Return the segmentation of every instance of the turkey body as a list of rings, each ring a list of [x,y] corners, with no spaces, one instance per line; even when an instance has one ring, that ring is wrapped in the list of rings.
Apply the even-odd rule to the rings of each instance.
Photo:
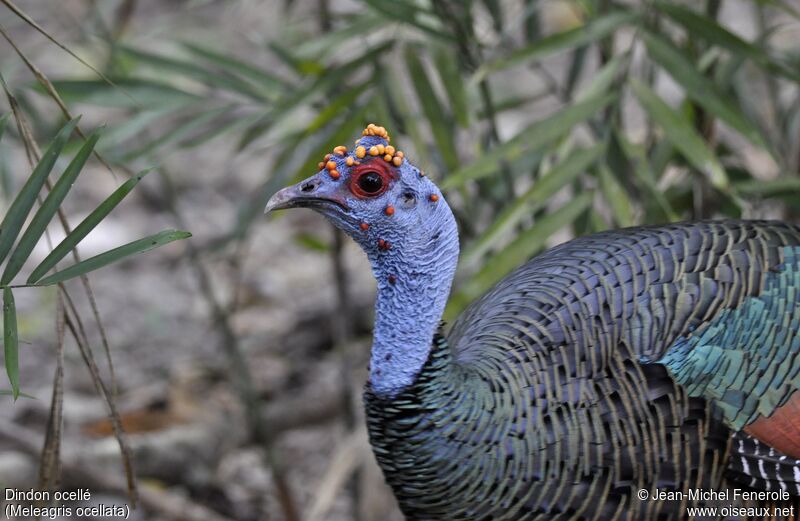
[[[428,359],[413,384],[391,399],[365,388],[368,429],[377,459],[408,520],[656,520],[689,519],[688,507],[710,505],[773,505],[768,501],[747,502],[689,497],[691,489],[787,491],[796,497],[800,478],[800,419],[790,412],[799,410],[800,364],[800,227],[762,220],[687,223],[626,229],[578,238],[547,251],[517,269],[462,313],[448,333],[437,334]],[[638,497],[640,489],[686,493],[683,500],[655,501]],[[720,514],[692,519],[737,519]]]

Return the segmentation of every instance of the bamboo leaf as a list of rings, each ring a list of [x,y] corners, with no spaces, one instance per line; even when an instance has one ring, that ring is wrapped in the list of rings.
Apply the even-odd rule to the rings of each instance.
[[[778,178],[776,179],[764,180],[762,179],[737,182],[733,184],[737,192],[743,195],[748,195],[762,197],[766,197],[787,196],[796,197],[800,196],[800,179],[794,178]]]
[[[583,26],[547,36],[530,44],[482,66],[474,74],[473,81],[480,81],[491,73],[500,70],[509,68],[519,64],[533,61],[557,52],[586,45],[611,35],[622,26],[626,25],[636,20],[639,15],[633,11],[625,10],[617,10],[593,20]]]
[[[322,76],[325,72],[325,66],[320,59],[305,58],[298,56],[292,48],[291,52],[282,42],[272,41],[267,45],[273,54],[296,73],[300,76]]]
[[[453,41],[455,38],[443,28],[430,24],[417,16],[421,14],[434,14],[429,10],[415,3],[404,0],[365,0],[365,3],[379,13],[385,16],[390,20],[394,22],[403,22],[419,29],[431,35],[441,39]]]
[[[184,231],[166,230],[161,232],[126,244],[82,261],[42,279],[35,285],[42,286],[49,285],[64,281],[98,269],[132,255],[142,253],[175,241],[191,237],[191,233]]]
[[[448,169],[456,169],[459,163],[453,138],[453,128],[449,123],[451,119],[442,106],[436,94],[419,57],[419,50],[408,46],[405,51],[406,64],[418,99],[422,107],[423,112],[431,127],[438,151]]]
[[[800,82],[800,73],[783,63],[769,56],[765,50],[744,40],[720,25],[713,19],[672,2],[655,1],[654,6],[684,28],[692,37],[701,39],[724,48],[736,55],[745,56],[771,72],[790,78],[796,82]]]
[[[717,188],[723,190],[729,190],[729,182],[727,174],[712,150],[707,145],[689,121],[685,119],[663,101],[648,87],[632,77],[631,84],[634,93],[644,109],[662,129],[668,141],[696,168]]]
[[[353,106],[358,100],[361,95],[372,86],[372,78],[351,88],[347,89],[329,102],[320,110],[312,121],[306,128],[304,133],[307,135],[318,131],[329,123],[349,107]]]
[[[23,392],[19,392],[17,397],[24,398],[38,400],[38,397]],[[14,396],[14,392],[10,390],[2,389],[0,389],[0,396]]]
[[[630,59],[630,53],[626,52],[613,57],[601,68],[594,73],[592,80],[577,93],[575,101],[582,101],[602,95],[607,92],[617,78],[619,72],[623,65],[627,65]]]
[[[125,119],[125,121],[103,132],[103,140],[97,146],[98,151],[112,154],[129,146],[135,137],[147,129],[158,128],[160,124],[158,120],[165,117],[173,111],[169,108],[168,109],[146,110],[132,114]]]
[[[129,179],[119,187],[69,233],[45,258],[33,271],[27,280],[28,285],[34,283],[42,277],[71,251],[116,207],[150,170],[149,169],[140,172]]]
[[[665,69],[685,90],[689,97],[736,130],[753,143],[765,149],[769,148],[766,141],[757,127],[747,120],[736,105],[719,92],[714,83],[702,75],[692,61],[670,42],[653,33],[645,32],[643,36],[650,57]]]
[[[45,151],[35,168],[11,204],[0,226],[0,262],[5,259],[20,231],[39,193],[62,150],[78,122],[80,118],[75,118],[69,122],[61,129]]]
[[[484,268],[471,278],[451,300],[445,315],[452,317],[461,307],[483,294],[507,274],[530,258],[544,247],[548,238],[556,232],[571,224],[591,205],[593,194],[584,192],[557,210],[546,215],[533,224],[531,228],[523,232],[508,246],[501,251],[487,259]]]
[[[496,246],[501,239],[514,229],[525,216],[531,215],[534,211],[547,203],[549,199],[562,188],[575,181],[581,173],[585,172],[603,153],[606,148],[602,145],[597,145],[591,148],[574,150],[561,162],[552,167],[548,172],[534,182],[533,186],[524,194],[515,199],[513,203],[496,217],[489,228],[466,249],[463,255],[463,265],[468,266],[473,265],[490,249]]]
[[[8,113],[1,117],[0,118],[0,140],[2,140],[7,123],[10,117],[11,113]]]
[[[457,67],[457,61],[446,48],[440,47],[434,54],[434,58],[436,67],[445,89],[454,115],[460,126],[468,128],[470,123],[469,119],[470,113],[470,108],[467,101],[467,95],[462,74]]]
[[[195,55],[226,70],[232,74],[237,74],[246,77],[262,86],[265,93],[271,96],[277,92],[286,91],[287,85],[285,81],[267,72],[256,66],[227,55],[222,54],[202,46],[192,43],[184,43],[183,47]]]
[[[570,132],[574,126],[586,120],[615,99],[616,95],[611,94],[588,99],[568,106],[545,119],[534,123],[523,130],[508,141],[494,148],[471,163],[443,180],[441,184],[442,188],[449,189],[461,186],[467,181],[485,177],[498,170],[502,161],[514,161],[522,155],[547,144]]]
[[[609,146],[609,155],[619,152],[624,157],[620,160],[626,162],[630,165],[630,169],[636,177],[641,185],[648,193],[648,199],[656,204],[663,215],[660,220],[675,221],[679,217],[672,208],[663,192],[657,185],[656,177],[648,162],[645,147],[632,144],[622,133],[616,129],[611,137],[614,146]]]
[[[394,41],[388,41],[369,48],[358,56],[342,64],[325,70],[309,84],[297,88],[275,103],[271,111],[265,114],[253,123],[244,133],[238,145],[240,150],[246,147],[273,127],[278,125],[291,114],[297,108],[309,103],[318,96],[340,86],[344,80],[354,75],[356,70],[365,66],[374,66],[379,57],[386,53],[394,45]]]
[[[394,117],[412,141],[418,166],[424,170],[433,166],[428,149],[418,123],[418,119],[412,110],[406,95],[406,90],[402,88],[401,73],[394,67],[380,67],[377,74],[382,90],[382,94],[390,102],[393,109],[392,113]]]
[[[0,285],[7,285],[19,271],[27,259],[70,190],[92,152],[99,138],[99,132],[95,131],[85,142],[48,194],[35,214],[10,256],[0,280]]]
[[[342,25],[327,32],[319,32],[312,38],[302,40],[292,47],[294,55],[301,58],[319,60],[338,52],[344,47],[352,43],[354,34],[358,34],[359,39],[365,40],[375,32],[380,31],[388,24],[386,17],[364,9],[363,13],[347,16]]]
[[[147,52],[127,46],[117,45],[116,50],[123,56],[157,70],[172,74],[179,73],[204,85],[212,86],[240,94],[259,101],[275,97],[275,92],[271,93],[237,76],[226,72],[210,70],[191,62]]]
[[[621,227],[626,227],[634,225],[633,213],[629,199],[624,189],[606,165],[601,165],[598,170],[599,174],[599,186],[605,200],[611,210],[616,224]]]
[[[200,129],[204,128],[213,121],[218,118],[225,115],[231,111],[231,106],[224,106],[206,110],[202,110],[195,114],[188,120],[173,128],[169,128],[160,136],[152,140],[133,150],[130,150],[118,159],[122,162],[127,162],[140,157],[151,153],[168,145],[175,145],[173,149],[182,147],[184,145],[183,140],[190,140],[190,136],[194,134]]]
[[[11,288],[5,287],[3,291],[4,345],[4,361],[6,370],[12,390],[14,401],[18,398],[20,393],[19,386],[18,334],[15,301]]]
[[[139,109],[141,104],[149,109],[154,109],[167,107],[178,108],[200,100],[199,96],[176,88],[166,84],[148,80],[138,79],[119,80],[117,83],[123,90],[112,87],[102,81],[86,80],[56,80],[51,83],[68,105],[75,103],[84,103],[107,107]]]

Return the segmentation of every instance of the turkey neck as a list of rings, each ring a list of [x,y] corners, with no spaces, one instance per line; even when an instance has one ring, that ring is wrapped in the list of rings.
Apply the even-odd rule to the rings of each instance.
[[[430,355],[432,344],[448,298],[457,263],[459,250],[457,227],[449,207],[441,199],[438,211],[419,227],[426,232],[395,238],[389,251],[377,251],[369,254],[378,288],[376,302],[374,335],[370,364],[370,385],[374,393],[381,398],[392,398],[415,382]]]

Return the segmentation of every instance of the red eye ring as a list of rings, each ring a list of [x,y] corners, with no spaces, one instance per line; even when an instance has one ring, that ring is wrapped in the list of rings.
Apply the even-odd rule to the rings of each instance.
[[[380,160],[371,160],[360,165],[352,169],[349,179],[349,189],[356,197],[363,198],[373,198],[385,193],[388,189],[391,183],[397,176],[391,167],[384,161]]]

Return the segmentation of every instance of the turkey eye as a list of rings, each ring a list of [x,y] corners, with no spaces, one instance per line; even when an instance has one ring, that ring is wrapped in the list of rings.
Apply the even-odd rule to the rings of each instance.
[[[383,187],[383,178],[376,172],[367,172],[359,177],[357,182],[360,189],[367,194],[373,195],[379,192]]]
[[[390,165],[381,159],[380,161],[376,160],[371,161],[367,164],[356,166],[351,172],[351,177],[349,183],[349,190],[358,198],[376,198],[385,192],[390,187],[392,180],[396,178],[396,174]]]

